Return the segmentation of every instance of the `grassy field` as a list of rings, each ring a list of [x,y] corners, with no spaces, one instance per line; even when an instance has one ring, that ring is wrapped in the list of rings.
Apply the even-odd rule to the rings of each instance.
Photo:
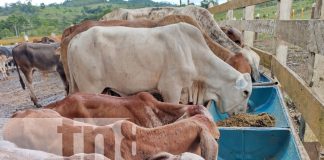
[[[9,37],[11,38],[1,39],[0,40],[0,45],[14,45],[16,43],[24,42],[24,41],[23,37]],[[29,42],[32,42],[34,40],[41,40],[42,37],[45,37],[43,36],[32,36],[34,37],[29,37]],[[61,37],[61,35],[59,35],[55,37],[57,38],[55,39],[60,39]]]
[[[294,18],[291,13],[291,19],[310,19],[311,15],[311,9],[312,3],[315,1],[311,0],[300,0],[298,1],[293,1],[292,8],[293,11],[294,9]],[[270,1],[263,4],[256,5],[255,12],[255,17],[258,13],[260,15],[260,19],[276,19],[277,1],[277,0],[273,1]],[[242,18],[243,16],[243,8],[234,10],[234,17],[238,20]],[[217,21],[225,20],[226,12],[222,12],[224,13],[215,14],[214,16]],[[302,12],[302,8],[303,10],[303,15]]]

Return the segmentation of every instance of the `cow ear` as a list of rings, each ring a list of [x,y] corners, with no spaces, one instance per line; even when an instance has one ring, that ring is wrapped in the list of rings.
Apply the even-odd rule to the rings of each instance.
[[[248,84],[246,80],[245,74],[241,75],[236,81],[235,86],[237,89],[242,89],[246,88]]]
[[[243,75],[245,80],[250,81],[251,81],[251,75],[248,73],[244,73]]]

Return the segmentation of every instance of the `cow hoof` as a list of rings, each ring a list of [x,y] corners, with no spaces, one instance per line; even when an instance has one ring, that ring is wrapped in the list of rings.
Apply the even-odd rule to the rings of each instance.
[[[36,108],[40,108],[43,107],[39,104],[35,104]]]

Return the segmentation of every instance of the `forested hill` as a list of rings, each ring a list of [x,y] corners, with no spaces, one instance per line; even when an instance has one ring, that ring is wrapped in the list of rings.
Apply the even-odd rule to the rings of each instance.
[[[20,2],[7,4],[3,7],[0,7],[0,39],[17,36],[15,35],[21,36],[25,33],[30,36],[44,35],[48,35],[52,33],[61,34],[65,28],[73,24],[75,24],[87,19],[99,19],[100,17],[116,8],[132,8],[153,7],[172,6],[172,4],[166,3],[162,3],[154,2],[151,0],[130,0],[126,1],[122,0],[111,0],[108,2],[105,0],[65,0],[65,2],[61,4],[57,4],[55,3],[47,5],[42,4],[39,6],[34,6],[29,2],[25,4]]]

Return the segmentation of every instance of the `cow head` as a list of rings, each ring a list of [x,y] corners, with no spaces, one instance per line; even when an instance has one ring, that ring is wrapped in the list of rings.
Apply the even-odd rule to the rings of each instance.
[[[238,29],[228,26],[224,26],[226,27],[221,27],[222,31],[234,42],[241,47],[244,47],[244,43],[243,38],[241,31],[238,30]]]
[[[242,55],[246,58],[250,65],[252,70],[251,75],[254,81],[258,81],[260,77],[259,69],[260,59],[259,55],[252,50],[247,46],[246,46],[239,52],[243,54]]]
[[[216,90],[209,87],[206,90],[204,98],[204,102],[208,101],[212,99],[217,101],[218,105],[217,105],[220,112],[225,113],[225,112],[230,114],[228,115],[233,115],[239,113],[245,113],[247,110],[247,103],[252,91],[252,83],[251,79],[250,74],[246,73],[244,74],[240,74],[240,75],[236,80],[231,82],[227,81],[228,82],[224,83],[220,89],[216,91]]]
[[[252,71],[251,72],[252,79],[255,81],[258,81],[260,76],[259,73],[259,69],[260,57],[253,51],[247,46],[244,45],[243,37],[241,32],[237,29],[229,26],[224,26],[226,27],[221,27],[222,31],[234,42],[239,46],[242,47],[242,50],[240,51],[249,63],[251,67]],[[244,73],[246,72],[242,72],[240,73]]]

